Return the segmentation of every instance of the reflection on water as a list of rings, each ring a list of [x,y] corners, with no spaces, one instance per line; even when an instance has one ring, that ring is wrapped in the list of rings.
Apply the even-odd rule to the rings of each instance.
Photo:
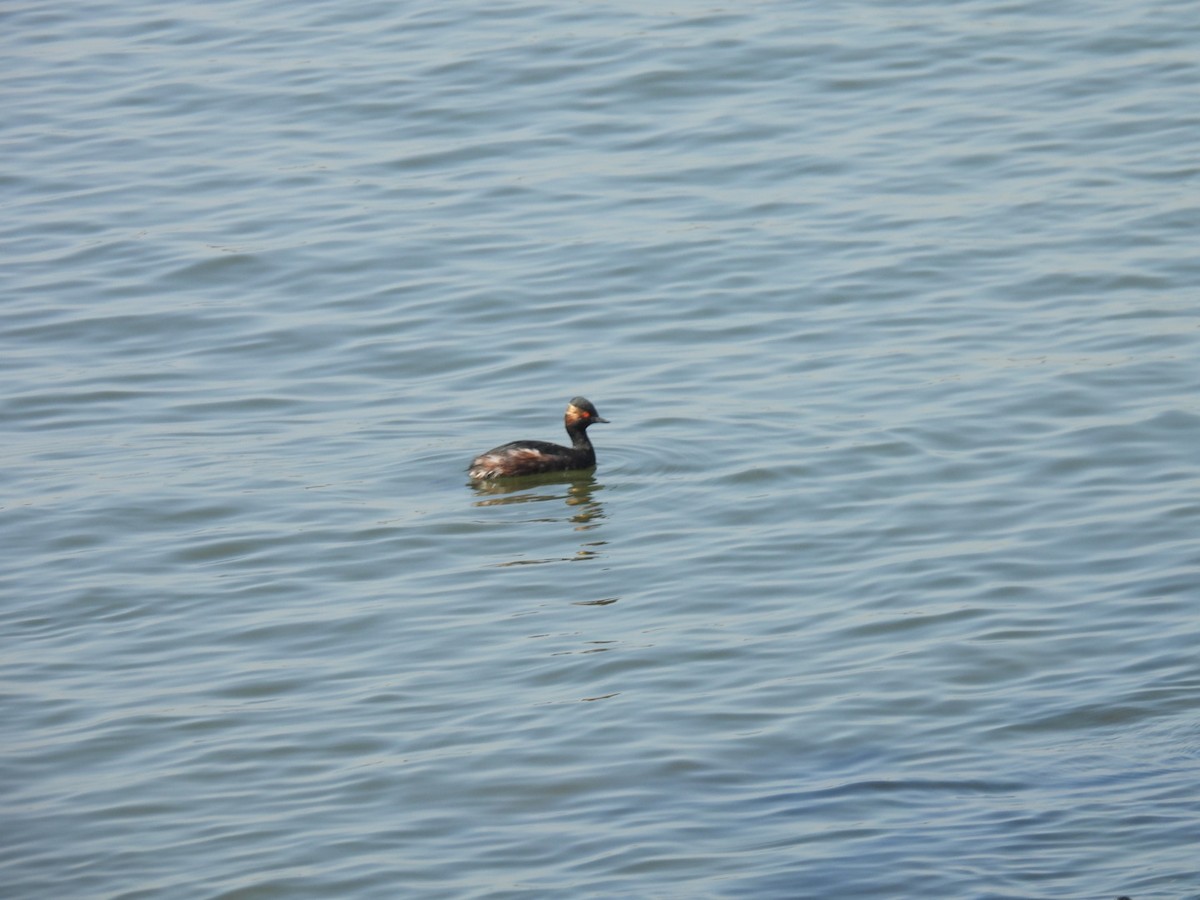
[[[589,531],[598,527],[605,518],[602,504],[594,496],[602,488],[591,471],[583,473],[550,473],[495,482],[473,482],[472,486],[476,494],[485,497],[472,504],[479,508],[508,506],[514,504],[561,502],[567,506],[570,514],[566,516],[541,517],[536,521],[551,522],[566,521],[571,523],[574,531]],[[535,565],[565,561],[578,561],[598,558],[600,550],[607,542],[594,540],[582,543],[572,556],[514,560],[495,564],[496,567]]]
[[[581,549],[574,556],[515,560],[493,564],[493,567],[502,568],[531,565],[539,565],[556,562],[577,561],[598,557],[598,552]],[[591,546],[600,546],[599,543]]]
[[[568,507],[576,508],[569,520],[575,524],[577,530],[587,530],[598,526],[600,520],[604,518],[601,504],[592,495],[603,487],[596,482],[595,475],[589,472],[585,474],[573,473],[554,473],[510,479],[498,482],[492,481],[473,482],[472,486],[476,493],[488,497],[475,502],[474,506],[481,507],[562,500]],[[565,486],[567,490],[550,492],[545,489],[554,486]]]

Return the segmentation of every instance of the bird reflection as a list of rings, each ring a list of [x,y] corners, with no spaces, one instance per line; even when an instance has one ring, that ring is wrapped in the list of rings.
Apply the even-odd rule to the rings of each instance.
[[[562,501],[566,506],[573,508],[573,514],[570,518],[578,530],[589,530],[597,527],[604,516],[601,504],[593,497],[599,486],[592,474],[570,476],[564,473],[548,473],[548,474],[504,481],[481,481],[471,483],[475,493],[484,498],[476,501],[474,505],[478,507],[500,506],[510,504]]]
[[[509,514],[507,525],[541,524],[538,534],[545,539],[545,522],[562,528],[563,523],[570,523],[571,531],[587,533],[568,537],[573,555],[518,559],[490,564],[498,568],[595,560],[604,555],[607,541],[599,540],[597,530],[607,516],[599,498],[602,487],[590,473],[565,473],[561,472],[496,481],[480,480],[470,483],[476,495],[472,506],[496,510],[511,504],[550,504],[547,515],[539,515],[527,506],[517,515]],[[579,609],[579,617],[571,617],[571,626],[565,629],[542,632],[530,636],[550,641],[546,650],[550,656],[587,656],[621,650],[622,641],[595,634],[595,629],[603,629],[609,617],[599,612],[618,602],[618,596],[572,596],[568,593],[520,614],[538,614],[564,603]],[[619,689],[564,697],[551,702],[597,702],[621,696]],[[586,582],[588,592],[595,587],[590,578],[582,582],[566,578],[562,583],[566,592],[577,590]],[[556,528],[551,528],[552,543],[562,539],[552,537]],[[595,610],[596,614],[584,613],[583,609]]]
[[[546,503],[563,503],[567,508],[568,516],[548,516],[534,521],[556,522],[569,521],[574,531],[587,532],[598,528],[605,517],[603,506],[595,497],[601,487],[591,473],[564,473],[560,472],[501,481],[475,481],[471,485],[478,498],[473,505],[477,507],[497,507],[512,504]],[[522,559],[495,564],[500,567],[541,564],[564,561],[582,561],[598,558],[607,541],[592,540],[581,543],[572,556],[534,559]]]

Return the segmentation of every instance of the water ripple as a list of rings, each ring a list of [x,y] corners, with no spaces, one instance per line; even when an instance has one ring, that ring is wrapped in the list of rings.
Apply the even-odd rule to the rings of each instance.
[[[5,13],[5,139],[0,408],[0,572],[6,750],[0,770],[12,832],[0,868],[13,895],[395,896],[397,888],[424,896],[1182,896],[1194,885],[1195,623],[1200,424],[1195,240],[1196,20],[1185,3],[1054,8],[986,3],[855,11],[774,3],[733,11],[528,4],[293,7],[233,0],[220,10],[18,6]],[[463,467],[481,449],[519,437],[560,440],[562,402],[583,392],[607,415],[595,473],[472,487]]]

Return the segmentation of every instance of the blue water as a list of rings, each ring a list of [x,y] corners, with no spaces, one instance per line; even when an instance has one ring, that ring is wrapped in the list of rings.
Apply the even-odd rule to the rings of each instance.
[[[0,384],[0,894],[19,898],[562,898],[1200,898],[1200,278],[1200,19],[1191,3],[845,5],[290,3],[244,0],[176,7],[138,3],[14,4],[0,13]],[[474,454],[515,438],[560,439],[564,404],[581,393],[599,407],[596,472],[477,488],[463,472]]]

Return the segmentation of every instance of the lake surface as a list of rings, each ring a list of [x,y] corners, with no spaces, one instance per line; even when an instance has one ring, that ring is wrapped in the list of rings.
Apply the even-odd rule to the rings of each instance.
[[[14,898],[1191,898],[1200,894],[1200,17],[1188,2],[857,4],[223,2],[185,5],[10,3],[0,15],[0,203],[0,801],[0,885]],[[473,454],[515,438],[562,440],[562,409],[581,393],[612,423],[595,427],[595,472],[474,488],[463,471]]]

